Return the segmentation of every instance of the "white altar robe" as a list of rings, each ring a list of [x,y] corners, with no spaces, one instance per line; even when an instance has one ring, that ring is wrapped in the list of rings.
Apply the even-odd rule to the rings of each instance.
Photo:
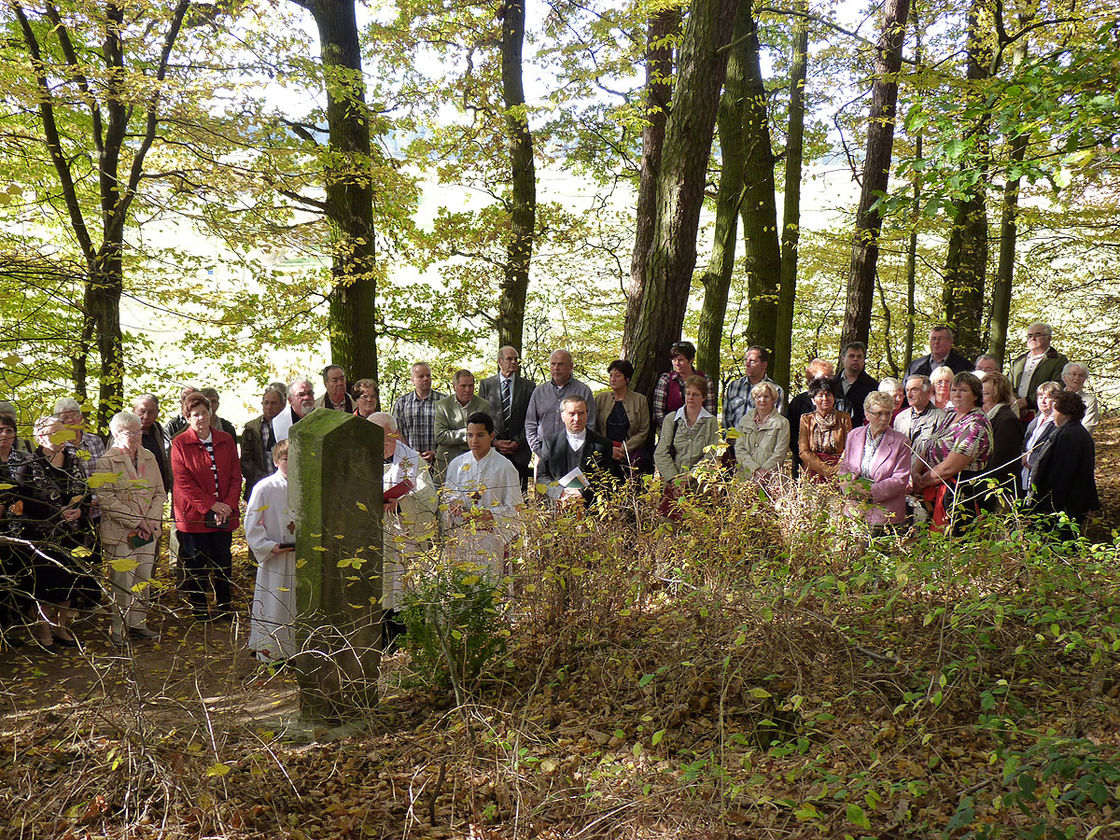
[[[401,608],[400,597],[403,587],[402,577],[409,571],[410,560],[429,550],[436,535],[437,492],[430,478],[427,464],[415,450],[398,441],[391,463],[384,464],[383,491],[387,491],[407,479],[413,483],[413,490],[399,498],[396,510],[383,512],[383,567],[382,606],[387,611]]]
[[[524,503],[518,470],[506,457],[492,449],[483,459],[477,460],[471,451],[458,456],[449,465],[444,486],[444,518],[447,554],[449,562],[475,565],[479,571],[497,579],[504,575],[504,562],[507,548],[516,538],[520,530],[518,507]],[[480,521],[470,515],[472,510],[490,511],[494,523]],[[450,509],[454,501],[461,502],[465,508],[464,515],[453,515]]]
[[[245,518],[246,540],[258,564],[255,587],[251,609],[251,630],[248,645],[264,661],[287,659],[297,652],[293,627],[296,613],[295,551],[273,554],[272,549],[280,543],[294,541],[293,520],[289,508],[287,479],[279,471],[257,482],[252,491]]]

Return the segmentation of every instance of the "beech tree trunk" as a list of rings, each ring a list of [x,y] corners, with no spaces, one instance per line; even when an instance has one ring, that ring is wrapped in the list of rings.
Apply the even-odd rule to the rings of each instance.
[[[502,74],[506,124],[509,137],[509,152],[511,172],[510,211],[511,226],[496,324],[499,346],[509,345],[522,352],[524,317],[535,231],[536,189],[533,141],[525,109],[522,54],[525,31],[525,0],[510,0],[503,6],[502,51]]]
[[[743,225],[744,259],[748,292],[748,325],[743,341],[744,347],[757,344],[773,351],[777,329],[777,317],[781,262],[776,206],[774,171],[775,163],[769,126],[767,97],[760,66],[760,52],[756,25],[749,0],[740,8],[740,17],[745,18],[746,42],[746,93],[743,103],[743,132],[745,148],[744,181],[744,199],[740,210]]]
[[[332,290],[329,297],[329,328],[332,362],[343,367],[350,379],[377,377],[377,358],[375,324],[376,302],[376,233],[373,223],[373,190],[370,163],[371,143],[354,0],[295,0],[310,11],[318,30],[326,91],[329,152],[325,169],[326,217],[332,233]]]
[[[980,353],[982,345],[982,319],[984,310],[989,231],[986,198],[987,178],[990,162],[987,140],[988,119],[985,112],[969,130],[977,139],[976,155],[965,160],[963,175],[972,175],[972,183],[967,197],[955,202],[947,252],[943,297],[946,319],[956,330],[955,345],[964,355],[974,357]],[[990,77],[995,35],[989,0],[973,0],[969,11],[967,41],[966,98],[976,102],[982,94],[978,87]]]
[[[89,32],[72,35],[68,22],[48,3],[41,27],[35,27],[20,4],[11,5],[30,62],[38,95],[38,118],[70,229],[81,252],[86,270],[83,299],[83,328],[71,366],[77,397],[85,401],[88,387],[88,353],[95,341],[99,353],[98,400],[95,424],[98,431],[106,431],[109,418],[123,407],[124,346],[120,318],[120,301],[124,286],[123,243],[129,214],[159,122],[160,89],[189,4],[187,0],[179,0],[173,8],[157,56],[143,58],[150,63],[150,89],[138,104],[136,90],[122,89],[126,70],[122,32],[126,31],[125,4],[111,0],[103,7],[104,23],[99,58],[104,70],[104,99],[99,98],[100,88],[90,84],[85,73],[89,55],[79,53],[76,45],[91,37]],[[88,111],[88,137],[81,138],[85,148],[97,152],[98,209],[100,241],[96,240],[76,186],[75,171],[85,175],[87,157],[74,158],[63,145],[71,139],[59,125],[55,109],[59,102],[68,110],[79,100]],[[59,82],[57,66],[48,67],[49,61],[66,64],[65,82]],[[58,41],[46,49],[40,37]]]
[[[657,208],[657,182],[660,171],[670,97],[672,93],[673,53],[671,36],[680,29],[680,8],[670,8],[652,17],[648,23],[645,68],[646,114],[647,122],[644,128],[635,223],[635,239],[630,272],[622,354],[625,359],[636,328],[645,287],[645,265],[655,229]]]
[[[852,243],[852,257],[847,290],[845,319],[841,335],[841,346],[850,341],[867,342],[870,332],[870,323],[878,255],[878,238],[881,231],[882,217],[872,206],[887,189],[893,145],[897,96],[897,75],[900,69],[909,0],[886,0],[882,30],[878,45],[875,74],[871,92],[872,100],[869,112],[867,140],[860,197]]]
[[[998,266],[992,289],[989,342],[987,352],[996,357],[1001,365],[1005,362],[1017,240],[1017,221],[1019,214],[1018,200],[1021,180],[1016,169],[1024,159],[1029,137],[1027,131],[1013,135],[1010,141],[1008,172],[1004,187],[1000,230]],[[1016,45],[1012,64],[1018,67],[1026,57],[1027,43],[1024,35]]]
[[[769,370],[770,375],[789,395],[792,364],[792,335],[796,296],[800,223],[800,202],[803,155],[805,100],[804,92],[807,75],[808,43],[808,6],[806,0],[800,0],[797,6],[792,45],[790,95],[786,155],[785,160],[783,222],[781,244],[780,282],[773,357]]]
[[[704,295],[698,326],[696,367],[710,375],[715,383],[720,384],[720,358],[728,298],[735,260],[738,215],[744,197],[743,178],[745,159],[742,106],[746,91],[747,27],[751,19],[740,12],[734,31],[717,119],[722,165],[716,200],[713,249],[707,270],[701,278]]]
[[[728,47],[733,31],[739,0],[692,0],[682,41],[679,68],[657,181],[656,221],[644,268],[644,287],[634,325],[624,337],[624,350],[636,369],[631,386],[640,393],[651,394],[659,372],[668,365],[668,348],[680,336],[696,260],[696,237],[719,100],[726,70]]]

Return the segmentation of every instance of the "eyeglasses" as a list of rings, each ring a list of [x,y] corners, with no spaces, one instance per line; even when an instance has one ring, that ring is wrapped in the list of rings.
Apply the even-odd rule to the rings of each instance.
[[[871,410],[867,412],[868,415],[878,417],[886,417],[891,415],[892,411],[882,410]]]
[[[1027,339],[1034,338],[1048,337],[1051,333],[1041,332],[1032,332],[1027,334]]]

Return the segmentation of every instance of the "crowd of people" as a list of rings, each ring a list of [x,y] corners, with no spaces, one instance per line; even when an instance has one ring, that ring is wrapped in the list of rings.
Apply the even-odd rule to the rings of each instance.
[[[879,532],[929,518],[932,528],[963,529],[976,514],[1022,501],[1038,512],[1053,514],[1063,537],[1074,533],[1097,506],[1092,432],[1100,417],[1095,398],[1085,387],[1089,372],[1051,347],[1051,327],[1038,323],[1028,329],[1026,352],[1013,359],[1006,376],[991,355],[971,362],[955,349],[952,329],[938,325],[929,334],[929,353],[913,362],[902,379],[875,380],[865,371],[866,347],[856,341],[842,348],[840,372],[819,357],[805,367],[805,390],[790,399],[768,375],[769,351],[755,345],[744,354],[745,375],[725,387],[720,416],[713,378],[694,367],[695,347],[686,340],[671,345],[671,368],[659,376],[650,401],[629,387],[635,369],[624,359],[614,360],[606,371],[609,389],[597,394],[573,376],[574,360],[566,349],[551,352],[548,379],[538,384],[522,377],[516,349],[500,348],[496,374],[478,382],[469,369],[455,371],[450,395],[434,390],[430,365],[420,361],[411,365],[411,389],[383,412],[377,383],[369,378],[350,383],[343,368],[332,364],[322,372],[323,396],[308,378],[268,385],[261,397],[261,414],[237,430],[218,414],[219,394],[213,389],[182,388],[178,414],[161,426],[159,397],[145,393],[111,419],[109,445],[89,431],[77,400],[64,399],[34,425],[34,440],[19,441],[14,407],[0,403],[0,567],[0,625],[13,643],[21,626],[44,652],[80,645],[71,628],[75,610],[107,601],[109,641],[119,647],[159,637],[148,622],[150,587],[170,495],[170,556],[179,571],[179,586],[198,622],[228,621],[234,609],[231,546],[245,500],[245,537],[257,566],[249,647],[262,660],[283,661],[295,653],[295,538],[287,491],[288,438],[294,426],[316,409],[343,411],[381,426],[384,437],[384,612],[388,635],[400,631],[396,615],[410,559],[436,550],[500,577],[528,494],[561,508],[585,506],[629,477],[657,472],[665,489],[661,512],[673,518],[677,498],[705,476],[755,482],[773,495],[789,480],[837,487],[848,511]],[[102,567],[109,595],[102,599]]]

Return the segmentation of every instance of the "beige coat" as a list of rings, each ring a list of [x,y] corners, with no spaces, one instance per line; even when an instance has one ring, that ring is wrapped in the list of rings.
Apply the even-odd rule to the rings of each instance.
[[[160,528],[165,500],[162,478],[154,455],[142,446],[139,450],[136,467],[126,451],[113,446],[98,461],[90,481],[91,490],[96,494],[101,512],[100,525],[101,540],[106,547],[127,543],[129,533],[146,521],[157,535]]]
[[[647,444],[650,428],[650,413],[647,399],[644,395],[628,390],[622,401],[629,423],[629,435],[625,443],[628,452],[638,452]],[[614,392],[609,390],[595,396],[594,400],[596,410],[595,431],[606,438],[606,422],[615,406]]]

